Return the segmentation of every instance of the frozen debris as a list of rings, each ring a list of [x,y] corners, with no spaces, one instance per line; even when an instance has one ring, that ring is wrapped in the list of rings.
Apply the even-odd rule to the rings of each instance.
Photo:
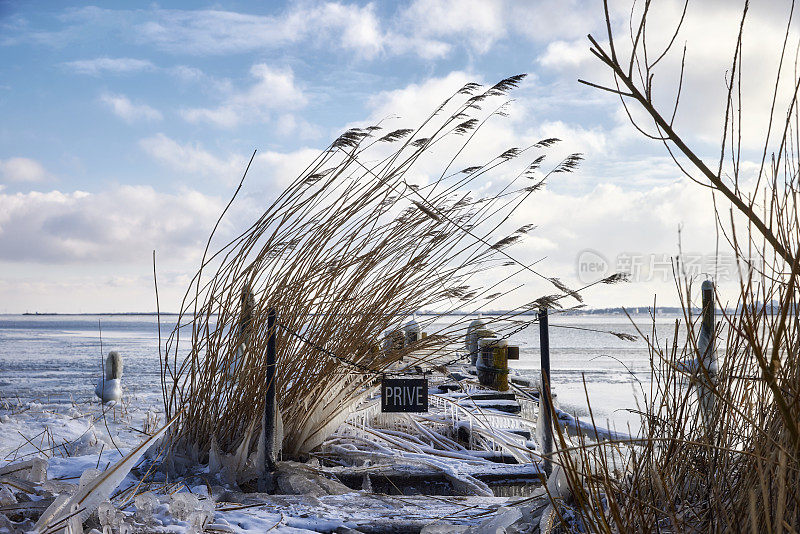
[[[36,532],[45,532],[47,525],[55,523],[57,516],[62,515],[71,499],[70,494],[61,494],[56,497],[54,501],[41,515],[35,526]]]
[[[0,506],[8,506],[13,504],[17,504],[17,499],[11,491],[4,484],[0,484]]]
[[[28,460],[7,465],[1,468],[0,469],[0,476],[4,476],[8,475],[13,476],[17,478],[27,478],[28,472],[32,468],[34,460]]]
[[[81,506],[77,503],[72,503],[69,507],[69,511],[70,513],[67,522],[66,534],[84,534],[83,525],[83,520],[79,512]],[[48,534],[53,530],[47,530]]]
[[[138,495],[134,498],[134,503],[136,510],[135,514],[136,518],[145,523],[150,523],[153,519],[153,515],[160,502],[154,493],[148,491]]]
[[[101,473],[100,469],[90,468],[83,471],[80,477],[78,486],[80,490],[85,487],[98,477]]]
[[[210,523],[205,526],[205,532],[208,534],[232,534],[235,532],[233,528],[226,524],[220,523]]]
[[[176,519],[180,521],[187,521],[190,515],[200,507],[199,499],[193,494],[186,492],[179,493],[176,493],[171,496],[171,501],[169,507],[170,514]]]
[[[133,526],[125,520],[119,521],[118,528],[119,534],[132,534],[136,531]]]
[[[508,529],[509,534],[519,534],[532,532],[537,528],[540,523],[543,513],[550,502],[546,495],[545,488],[541,487],[535,490],[530,497],[531,499],[524,504],[516,507],[522,512],[522,518]],[[540,499],[532,499],[535,497],[540,497]]]
[[[551,474],[547,480],[547,489],[552,499],[568,499],[571,495],[571,491],[563,468],[561,465],[555,464]]]
[[[304,464],[295,462],[280,462],[277,467],[276,477],[279,493],[290,495],[306,495],[318,497],[324,495],[342,495],[353,491],[342,483],[325,477],[308,468]]]
[[[93,454],[97,454],[106,447],[105,442],[98,437],[93,427],[90,426],[81,436],[69,443],[64,445],[70,457],[77,456],[83,456]]]
[[[216,438],[212,436],[209,452],[209,457],[208,468],[210,474],[215,474],[219,472],[222,468],[222,463],[220,454]]]
[[[32,464],[28,476],[28,481],[29,481],[35,484],[41,484],[47,481],[47,472],[48,462],[44,458],[36,457],[32,460]]]
[[[32,484],[26,480],[17,478],[12,476],[5,476],[0,478],[0,482],[8,486],[13,487],[26,493],[32,494],[36,492],[36,487]]]
[[[115,522],[117,511],[116,507],[109,501],[105,501],[100,503],[97,510],[99,522],[102,529],[103,534],[111,534]]]
[[[438,521],[432,524],[427,525],[421,529],[420,534],[461,534],[466,532],[469,527],[468,525],[459,525]]]
[[[66,481],[49,479],[41,485],[41,490],[48,492],[53,495],[65,494],[70,495],[74,494],[77,488],[77,485]]]
[[[203,534],[206,525],[213,521],[213,514],[207,510],[201,509],[200,510],[196,510],[190,514],[188,519],[189,525],[187,532],[187,534]]]
[[[556,512],[552,504],[549,504],[546,508],[542,514],[540,518],[539,525],[540,532],[544,534],[550,534],[555,528],[558,523],[558,517]]]
[[[43,514],[37,527],[44,527],[48,525],[58,525],[69,518],[71,528],[82,533],[82,522],[95,511],[101,502],[108,500],[111,494],[127,475],[149,447],[164,434],[175,420],[177,415],[165,425],[159,432],[145,440],[112,466],[102,473],[95,469],[88,469],[81,475],[79,488],[66,504],[59,504],[58,499]],[[42,528],[38,528],[39,532],[43,534]]]
[[[0,513],[0,532],[5,532],[14,533],[18,531],[15,526],[4,514]]]
[[[369,474],[365,473],[363,477],[362,484],[362,490],[371,493],[373,492],[373,488]]]
[[[126,523],[126,516],[124,512],[117,510],[114,511],[112,522],[112,527],[118,530],[121,530],[124,523]]]
[[[489,517],[479,524],[471,527],[465,531],[465,534],[506,534],[509,527],[522,518],[522,512],[516,508],[500,507],[495,514]]]

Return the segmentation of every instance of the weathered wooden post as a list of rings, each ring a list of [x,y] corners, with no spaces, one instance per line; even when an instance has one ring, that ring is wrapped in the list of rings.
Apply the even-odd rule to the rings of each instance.
[[[702,317],[701,328],[698,340],[698,350],[697,371],[699,382],[698,393],[704,422],[707,432],[712,433],[711,422],[714,409],[714,397],[711,387],[716,378],[717,366],[714,342],[715,328],[715,309],[714,286],[713,282],[707,280],[702,283],[701,289],[702,293]]]
[[[275,309],[270,309],[268,313],[267,364],[266,376],[267,388],[262,428],[264,444],[264,471],[259,483],[259,490],[263,492],[272,492],[274,488],[273,474],[275,467],[274,461],[275,425],[276,404],[275,398],[276,352],[276,326],[277,318]]]
[[[238,334],[239,338],[233,363],[229,366],[228,371],[229,376],[235,380],[238,380],[238,376],[246,365],[251,339],[253,321],[253,317],[255,312],[255,299],[251,289],[249,283],[245,283],[241,293],[240,306],[241,309],[238,326]]]
[[[549,344],[548,313],[546,308],[540,308],[538,315],[540,330],[541,376],[542,386],[539,397],[540,407],[539,413],[542,419],[539,423],[542,429],[542,455],[544,459],[545,474],[549,477],[552,472],[552,464],[551,457],[553,450],[553,431],[551,414],[552,410],[552,402],[550,382],[550,361]]]

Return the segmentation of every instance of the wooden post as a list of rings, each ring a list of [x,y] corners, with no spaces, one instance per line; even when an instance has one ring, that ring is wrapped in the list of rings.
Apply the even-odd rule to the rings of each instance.
[[[255,299],[250,287],[249,283],[245,283],[241,295],[240,314],[238,328],[238,343],[235,357],[233,362],[228,371],[230,376],[236,380],[246,365],[249,348],[251,344],[250,339],[255,308]]]
[[[276,358],[276,313],[275,309],[269,309],[268,314],[267,363],[266,377],[267,388],[262,429],[265,447],[263,476],[259,481],[259,490],[263,492],[274,492],[274,483],[272,474],[275,469],[273,457],[274,453],[275,431],[275,415],[276,411],[275,392]]]
[[[551,414],[552,410],[552,402],[550,382],[550,361],[549,344],[548,313],[546,308],[540,308],[538,315],[540,330],[541,374],[542,386],[539,397],[540,407],[540,415],[543,432],[542,455],[544,459],[545,474],[549,477],[552,472],[552,464],[551,457],[553,450],[553,431]]]
[[[698,392],[700,399],[703,418],[707,432],[711,433],[711,423],[714,407],[714,396],[710,389],[711,385],[706,385],[708,381],[714,381],[716,377],[717,365],[714,343],[715,325],[715,310],[714,287],[713,282],[707,280],[702,283],[701,289],[702,293],[702,318],[701,329],[698,341],[698,349],[697,374],[699,382]]]

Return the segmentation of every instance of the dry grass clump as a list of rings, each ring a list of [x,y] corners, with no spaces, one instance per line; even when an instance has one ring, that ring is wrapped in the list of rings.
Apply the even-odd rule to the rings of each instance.
[[[608,45],[592,40],[594,53],[615,75],[625,106],[636,106],[653,120],[647,133],[663,141],[687,174],[709,188],[719,206],[722,199],[730,201],[730,210],[715,212],[720,233],[734,251],[739,267],[739,291],[735,302],[716,300],[720,309],[713,341],[717,351],[717,368],[685,363],[701,361],[698,318],[692,316],[698,293],[678,262],[676,269],[685,317],[675,325],[674,337],[666,342],[657,341],[655,327],[648,340],[652,363],[652,384],[644,405],[642,439],[633,443],[580,443],[573,447],[561,435],[559,461],[563,464],[573,496],[571,503],[557,503],[564,528],[600,532],[796,532],[800,529],[800,322],[796,319],[800,301],[800,223],[797,198],[800,191],[800,114],[797,107],[798,63],[794,64],[794,78],[776,77],[771,119],[754,185],[745,179],[740,118],[744,103],[741,98],[742,35],[749,6],[744,7],[729,81],[725,128],[719,164],[714,172],[691,150],[652,100],[655,57],[646,53],[649,3],[631,11],[632,51],[627,59],[620,54],[608,20]],[[789,25],[780,58],[794,49]],[[707,396],[702,403],[697,395],[704,390]]]
[[[277,400],[283,427],[283,451],[290,456],[302,455],[317,446],[342,422],[354,405],[375,386],[380,373],[394,367],[409,350],[379,350],[383,331],[400,326],[417,309],[469,309],[491,304],[509,290],[509,280],[521,273],[543,275],[513,259],[505,250],[531,229],[528,224],[506,236],[497,237],[518,205],[541,186],[549,173],[539,171],[544,159],[542,150],[558,141],[549,138],[524,149],[512,148],[487,161],[458,170],[454,166],[469,156],[469,143],[489,119],[505,115],[506,96],[523,78],[517,75],[486,88],[470,82],[442,104],[416,129],[386,130],[380,125],[351,129],[340,136],[307,167],[245,232],[212,254],[208,252],[183,302],[179,325],[168,340],[163,362],[164,401],[168,417],[183,407],[172,441],[176,449],[203,461],[214,441],[222,454],[238,452],[242,458],[255,448],[267,390],[265,353],[268,309],[277,310]],[[412,349],[427,349],[426,361],[441,356],[464,324],[460,322],[417,343]],[[490,196],[477,196],[467,190],[473,185],[483,186],[500,172],[507,173]],[[418,168],[422,157],[434,152],[442,173],[431,178]],[[574,154],[551,168],[550,172],[570,172],[581,158]],[[476,277],[505,266],[490,284],[474,285]],[[188,355],[180,348],[190,330]],[[512,319],[521,309],[498,319]]]
[[[574,500],[568,508],[580,518],[580,522],[567,521],[569,530],[579,524],[594,532],[731,532],[744,527],[752,532],[794,531],[800,524],[800,445],[795,434],[800,417],[800,327],[793,313],[800,305],[800,295],[777,282],[758,283],[751,281],[745,285],[736,309],[721,312],[716,329],[718,367],[716,373],[702,366],[693,369],[685,364],[698,358],[699,321],[689,313],[691,302],[686,302],[687,317],[676,324],[673,339],[661,345],[653,332],[647,337],[652,360],[652,380],[643,409],[643,427],[640,440],[630,443],[571,443],[561,434],[559,461],[565,468]],[[701,402],[699,392],[705,389],[712,402]]]

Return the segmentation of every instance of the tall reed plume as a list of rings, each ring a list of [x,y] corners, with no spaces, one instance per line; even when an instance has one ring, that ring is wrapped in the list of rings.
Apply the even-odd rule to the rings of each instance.
[[[290,456],[303,455],[321,443],[347,416],[353,406],[376,386],[378,377],[410,351],[378,349],[384,331],[402,324],[416,309],[469,310],[496,303],[520,273],[550,285],[551,281],[533,268],[514,259],[505,249],[531,230],[530,224],[499,238],[517,206],[540,187],[549,174],[536,169],[542,165],[542,150],[558,141],[550,138],[524,149],[514,148],[460,170],[454,166],[470,157],[471,140],[487,122],[505,114],[506,96],[523,78],[515,75],[487,88],[470,82],[439,106],[418,128],[386,130],[382,124],[348,130],[317,156],[246,231],[214,252],[207,252],[182,304],[179,325],[170,335],[162,362],[164,403],[168,417],[184,408],[172,436],[175,449],[203,461],[214,443],[221,453],[248,453],[255,448],[265,397],[267,314],[271,308],[277,311],[277,399],[283,427],[283,452]],[[464,328],[463,321],[416,343],[417,365],[436,357],[450,359],[453,336]],[[518,327],[523,306],[493,321],[500,335]],[[442,172],[430,178],[418,167],[423,156],[436,157]],[[574,170],[580,155],[553,164],[551,173]],[[468,190],[475,185],[481,188],[503,176],[491,195],[479,196]]]

